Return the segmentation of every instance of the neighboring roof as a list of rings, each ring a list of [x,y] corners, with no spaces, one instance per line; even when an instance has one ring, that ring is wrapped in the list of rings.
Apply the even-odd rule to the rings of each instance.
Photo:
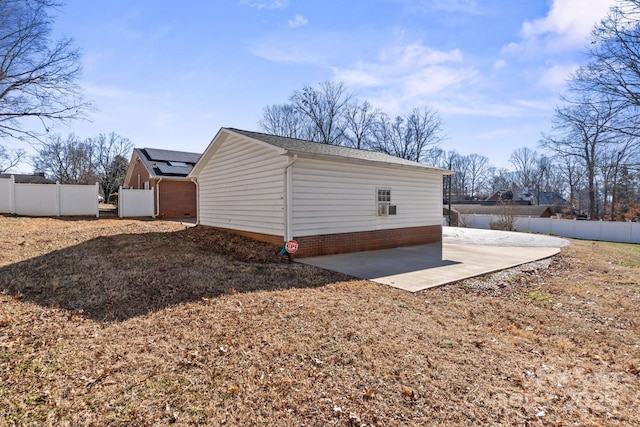
[[[237,134],[265,143],[282,150],[288,154],[295,154],[307,157],[321,157],[329,159],[338,159],[350,161],[357,161],[390,165],[401,166],[437,171],[445,175],[454,173],[448,170],[442,169],[382,153],[364,150],[297,139],[232,128],[222,128],[218,133],[212,142],[213,143],[221,132],[229,132]],[[207,155],[208,148],[203,157]]]
[[[137,156],[142,162],[152,177],[163,177],[186,178],[202,154],[196,153],[186,152],[149,148],[135,148],[132,160]]]
[[[15,183],[24,183],[47,184],[54,184],[57,182],[55,181],[44,177],[44,173],[31,174],[16,174],[6,173],[4,174],[0,174],[0,178],[9,178],[13,175]]]
[[[549,217],[554,215],[554,213],[548,206],[528,205],[462,205],[453,205],[452,209],[464,215],[467,214],[473,214],[484,215],[499,214],[507,212],[513,215],[518,216],[545,217]]]
[[[540,192],[538,195],[538,203],[541,205],[565,205],[568,201],[559,194],[555,192]]]
[[[497,191],[492,194],[483,201],[488,202],[497,202],[501,200],[503,194],[508,193],[506,192],[511,192],[511,199],[505,199],[512,201],[530,201],[532,196],[527,189],[520,189],[516,188],[514,189],[510,189],[502,191]]]

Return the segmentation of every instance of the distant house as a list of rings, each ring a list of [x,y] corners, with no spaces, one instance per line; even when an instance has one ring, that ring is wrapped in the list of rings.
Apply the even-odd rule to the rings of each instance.
[[[12,175],[14,178],[14,182],[17,183],[47,184],[55,184],[56,181],[46,178],[45,179],[45,174],[41,172],[42,173],[28,174],[14,174],[8,173],[0,174],[0,178],[10,178]]]
[[[484,200],[478,203],[484,205],[494,205],[499,203],[503,201],[507,201],[512,204],[521,205],[530,205],[534,199],[533,195],[529,192],[527,188],[522,189],[517,189],[501,191],[497,191],[492,194]]]
[[[162,218],[173,218],[196,217],[197,213],[196,186],[192,180],[187,177],[200,157],[199,153],[184,152],[150,148],[135,148],[133,152],[123,187],[133,189],[154,189],[155,216]]]
[[[189,175],[198,182],[198,223],[280,245],[293,239],[299,244],[298,257],[342,253],[442,242],[442,177],[452,172],[384,154],[229,128],[221,128]]]
[[[518,189],[502,191],[496,191],[487,198],[478,204],[487,205],[498,204],[503,201],[507,201],[512,204],[523,205],[528,205],[563,206],[567,204],[567,201],[559,194],[555,192],[543,191],[537,192],[531,192],[526,188]]]

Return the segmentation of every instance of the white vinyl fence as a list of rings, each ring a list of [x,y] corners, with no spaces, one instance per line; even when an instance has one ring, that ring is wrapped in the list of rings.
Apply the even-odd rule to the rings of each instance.
[[[640,223],[630,222],[590,221],[568,219],[546,218],[516,217],[515,230],[523,232],[531,232],[545,234],[554,234],[563,237],[592,240],[627,243],[640,243]],[[492,215],[481,215],[471,214],[463,216],[463,220],[468,228],[490,229],[490,222],[498,220],[498,216]]]
[[[79,216],[92,215],[99,216],[98,201],[99,188],[98,183],[94,185],[40,184],[15,183],[14,176],[8,178],[0,178],[0,213],[7,213],[30,216]]]
[[[153,189],[146,190],[144,189],[123,189],[121,186],[118,193],[118,213],[119,217],[152,217],[154,214],[154,204]]]

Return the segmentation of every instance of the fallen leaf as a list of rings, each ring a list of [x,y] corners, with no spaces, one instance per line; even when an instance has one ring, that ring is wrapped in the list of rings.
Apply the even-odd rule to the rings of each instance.
[[[416,400],[415,392],[411,389],[407,387],[403,387],[402,390],[402,395],[405,399]]]
[[[368,388],[366,392],[363,394],[363,398],[367,400],[372,398],[373,396],[374,391],[373,388]]]

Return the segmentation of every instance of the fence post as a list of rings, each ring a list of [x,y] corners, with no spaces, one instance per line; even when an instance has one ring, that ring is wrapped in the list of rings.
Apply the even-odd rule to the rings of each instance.
[[[60,199],[60,182],[58,181],[56,181],[56,216],[60,217],[60,204],[61,206]]]
[[[119,219],[123,217],[122,210],[123,201],[124,197],[123,192],[123,187],[121,186],[119,187],[118,196],[118,201],[117,206]]]
[[[98,200],[99,192],[99,182],[96,182],[96,194],[95,199],[97,204],[96,213],[96,218],[99,218],[99,198]]]
[[[16,214],[15,197],[16,188],[14,175],[11,175],[10,178],[10,211],[12,214]]]

